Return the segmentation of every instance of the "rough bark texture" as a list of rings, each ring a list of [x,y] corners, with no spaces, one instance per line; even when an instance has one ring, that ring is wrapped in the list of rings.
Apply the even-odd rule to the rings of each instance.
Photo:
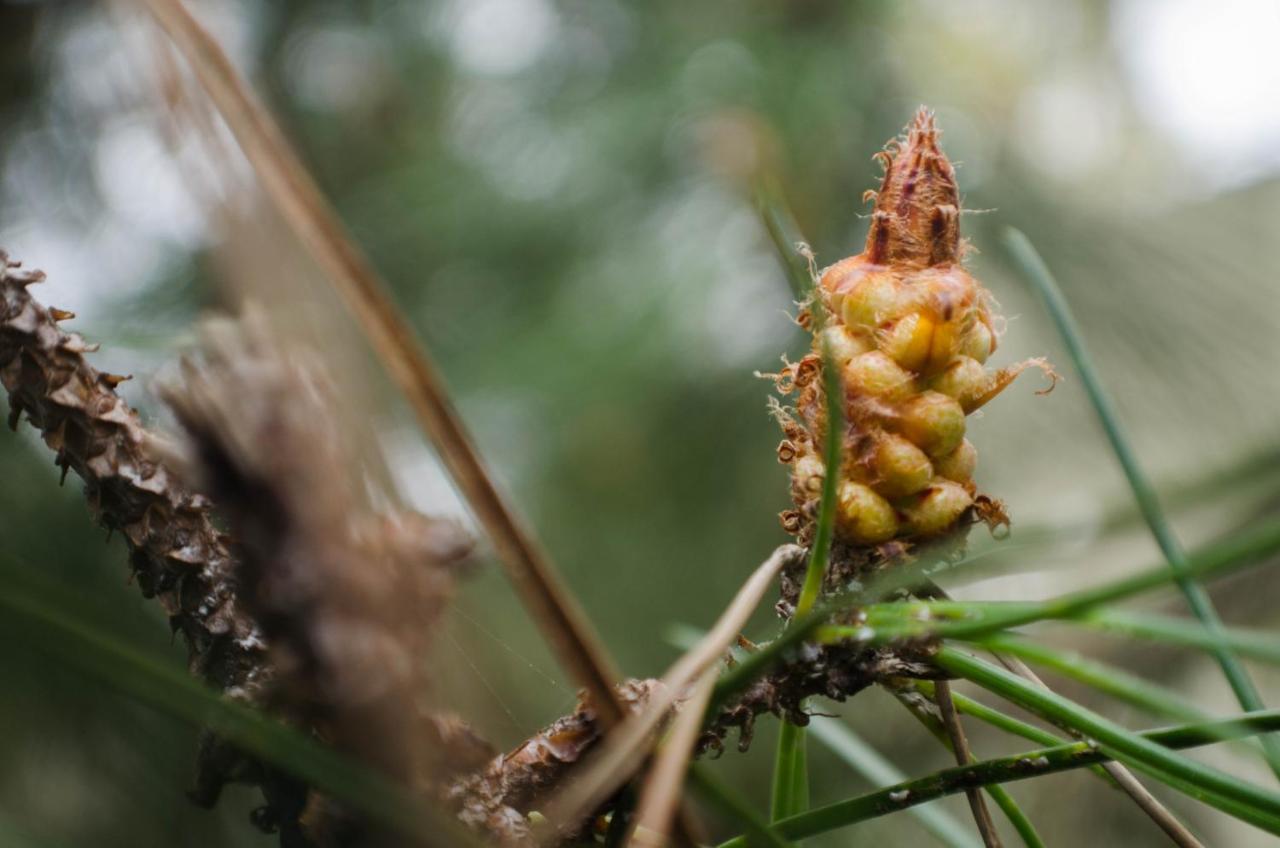
[[[482,769],[454,781],[443,794],[464,823],[504,845],[528,845],[532,835],[526,815],[569,777],[573,767],[601,738],[602,730],[589,697],[583,693],[574,712],[558,719],[509,752],[496,756]],[[631,712],[643,710],[659,680],[628,680],[615,688]]]
[[[186,484],[181,473],[114,389],[123,378],[93,369],[84,356],[97,348],[57,325],[72,314],[39,304],[27,290],[45,276],[22,268],[0,251],[0,382],[8,395],[11,429],[25,417],[40,433],[61,468],[82,478],[93,518],[125,539],[135,580],[145,596],[157,598],[186,642],[192,674],[232,698],[264,708],[330,741],[367,751],[374,764],[401,776],[399,741],[380,732],[356,739],[354,718],[379,713],[400,689],[416,682],[412,652],[377,637],[406,624],[403,618],[378,625],[377,634],[364,628],[374,608],[395,594],[397,602],[425,604],[415,611],[429,621],[443,606],[452,578],[447,572],[467,548],[458,530],[413,514],[384,518],[367,515],[342,524],[344,558],[359,552],[359,562],[307,559],[290,512],[307,488],[324,500],[327,520],[337,515],[326,495],[334,484],[311,474],[291,478],[285,465],[317,460],[315,442],[286,444],[271,468],[292,482],[285,492],[245,476],[259,500],[237,502],[230,511],[251,534],[253,544],[238,548],[215,526],[213,502]],[[315,797],[303,783],[245,755],[221,738],[206,733],[201,742],[192,797],[200,805],[212,806],[228,781],[258,785],[267,803],[253,815],[260,828],[280,831],[283,846],[312,844],[302,820],[325,820],[328,833],[341,831],[345,813]],[[438,768],[439,778],[480,767],[493,752],[458,719],[416,711],[406,712],[395,728],[430,753],[427,771]],[[289,397],[238,396],[225,383],[221,401],[246,403],[231,438],[258,440],[288,407]],[[265,387],[280,373],[260,358],[240,388]],[[246,572],[240,560],[247,549],[255,550],[258,567]],[[281,648],[268,651],[267,630],[284,637]],[[205,438],[206,460],[217,459],[217,439]],[[268,570],[266,559],[296,569]]]
[[[882,680],[898,677],[933,678],[939,674],[927,661],[927,647],[909,645],[875,648],[844,644],[821,645],[805,644],[798,648],[795,655],[782,662],[771,672],[747,687],[736,699],[722,707],[710,720],[699,744],[699,751],[719,755],[731,729],[737,728],[739,735],[738,749],[744,753],[751,744],[756,718],[769,714],[801,726],[807,725],[809,717],[805,700],[818,695],[840,703]]]
[[[803,725],[809,723],[804,700],[817,695],[841,702],[879,681],[904,677],[938,677],[937,671],[924,659],[928,649],[909,646],[870,649],[846,645],[804,646],[768,674],[753,683],[710,718],[698,743],[697,754],[719,756],[734,729],[739,734],[738,749],[745,752],[751,743],[755,720],[767,713]],[[601,740],[601,729],[588,699],[584,696],[573,713],[560,718],[509,752],[494,758],[482,769],[454,781],[445,791],[446,798],[465,823],[505,845],[530,845],[532,835],[527,816],[558,787],[572,778],[574,766]],[[660,680],[629,680],[617,688],[632,711],[642,711]]]
[[[252,700],[266,680],[265,645],[257,625],[237,601],[233,562],[225,537],[214,527],[210,501],[185,486],[146,450],[147,436],[136,413],[113,390],[123,378],[98,371],[89,365],[83,354],[96,349],[75,333],[62,332],[57,323],[71,314],[41,306],[26,289],[44,278],[43,272],[23,270],[0,251],[0,381],[9,395],[9,426],[15,429],[23,416],[38,429],[65,474],[73,470],[83,481],[91,512],[103,527],[120,533],[128,543],[130,564],[143,595],[157,599],[188,643],[191,673],[234,697]]]

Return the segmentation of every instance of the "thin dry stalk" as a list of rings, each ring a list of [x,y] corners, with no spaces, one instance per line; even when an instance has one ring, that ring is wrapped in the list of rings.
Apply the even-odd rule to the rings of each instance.
[[[1126,766],[1114,761],[1104,761],[1101,766],[1133,801],[1145,813],[1168,835],[1173,843],[1183,848],[1204,848],[1201,842],[1162,804],[1143,786]],[[1020,659],[993,652],[995,658],[1013,672],[1047,691],[1051,688]],[[1077,739],[1083,738],[1081,733],[1066,727],[1068,734]]]
[[[123,377],[96,370],[83,355],[96,349],[77,334],[64,332],[57,324],[74,316],[69,312],[44,306],[29,295],[27,287],[44,279],[42,271],[24,271],[0,251],[0,380],[9,397],[9,426],[15,430],[23,416],[38,429],[64,475],[71,470],[83,479],[91,514],[108,532],[119,532],[127,541],[131,568],[143,596],[158,599],[172,626],[187,641],[190,672],[234,699],[256,704],[273,677],[261,631],[234,591],[235,562],[226,540],[213,523],[211,501],[184,485],[176,473],[144,448],[151,439],[136,413],[114,392]],[[212,805],[230,773],[262,784],[265,791],[284,791],[274,775],[206,736],[193,797],[199,804]]]
[[[940,679],[935,685],[935,692],[943,723],[950,739],[957,764],[964,767],[973,760],[963,728],[953,702],[949,682]],[[965,793],[978,829],[987,848],[1002,848],[1002,844],[980,790],[976,788],[966,788]]]
[[[654,732],[693,681],[709,669],[723,656],[779,573],[789,564],[804,559],[805,549],[795,545],[784,545],[778,548],[756,570],[739,591],[709,633],[675,663],[662,679],[662,684],[651,697],[644,711],[630,717],[610,733],[601,747],[594,752],[584,772],[547,807],[546,816],[554,824],[569,826],[580,821],[617,791],[637,770],[648,753]]]
[[[637,718],[611,733],[601,763],[584,766],[592,770],[585,776],[573,773],[575,784],[587,788],[568,803],[554,795],[588,754],[595,755],[602,735],[588,698],[580,702],[576,710],[535,734],[508,754],[495,758],[485,769],[458,779],[449,787],[448,797],[466,823],[485,830],[505,844],[524,844],[530,832],[523,814],[535,808],[561,827],[538,834],[547,844],[580,829],[590,813],[607,805],[614,791],[641,769],[654,733],[679,699],[657,679],[629,681],[619,687]],[[720,749],[732,728],[739,728],[739,750],[747,750],[755,717],[769,713],[804,725],[808,717],[802,706],[809,697],[822,696],[840,702],[877,682],[888,682],[902,677],[936,679],[939,673],[923,655],[916,657],[891,648],[851,649],[844,645],[808,646],[777,665],[711,714],[697,743],[698,753]],[[700,655],[716,657],[725,643],[708,640],[684,659],[697,661]],[[803,565],[803,550],[783,548],[780,552],[789,555],[782,568]],[[736,632],[744,619],[722,619],[718,631]],[[766,584],[776,564],[770,562],[758,576]],[[691,676],[679,676],[688,683],[707,670],[695,668]],[[649,713],[649,704],[664,704],[661,712]],[[682,839],[693,831],[682,824]]]
[[[603,731],[589,696],[584,696],[573,712],[560,718],[510,751],[494,758],[482,769],[453,781],[444,791],[444,798],[466,825],[487,834],[496,843],[506,846],[529,846],[533,835],[525,813],[542,807],[542,802],[559,790],[581,758],[599,742]],[[633,712],[641,712],[659,686],[656,680],[626,681],[618,686],[620,696]]]
[[[1198,839],[1162,804],[1143,786],[1126,766],[1114,761],[1103,762],[1102,767],[1143,812],[1167,834],[1174,843],[1182,848],[1204,848]],[[992,655],[1009,670],[1047,691],[1053,691],[1041,678],[1020,659],[992,651]],[[937,584],[929,581],[920,588],[918,593],[922,596],[951,601],[951,596]],[[1063,728],[1072,738],[1079,739],[1084,737],[1072,728]]]
[[[230,128],[283,216],[338,290],[435,445],[443,461],[494,544],[516,588],[563,665],[593,694],[605,724],[615,724],[625,712],[611,685],[618,677],[610,659],[573,597],[566,591],[548,560],[499,493],[445,391],[443,380],[386,292],[385,286],[338,219],[270,116],[238,74],[221,48],[178,0],[140,0],[181,52]]]
[[[702,722],[717,675],[715,668],[709,668],[695,683],[692,694],[684,703],[646,778],[636,810],[634,828],[630,844],[660,846],[667,845],[667,835],[680,801],[680,793],[688,766],[702,730]]]

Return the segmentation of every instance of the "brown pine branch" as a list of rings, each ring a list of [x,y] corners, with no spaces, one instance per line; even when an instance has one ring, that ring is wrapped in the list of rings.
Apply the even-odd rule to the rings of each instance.
[[[678,808],[687,769],[702,732],[702,720],[717,676],[715,669],[707,669],[694,685],[692,695],[681,705],[680,713],[674,722],[645,780],[635,812],[631,844],[640,845],[665,846],[672,821]]]
[[[945,680],[939,680],[935,685],[935,698],[941,714],[943,725],[951,742],[951,746],[958,765],[963,766],[970,764],[973,758],[951,695],[950,684]],[[980,790],[974,787],[965,788],[965,793],[976,824],[986,848],[1002,848],[1002,844]]]
[[[100,525],[126,539],[133,575],[144,597],[156,598],[187,645],[190,673],[231,697],[257,704],[274,677],[260,628],[236,596],[234,561],[226,539],[213,525],[211,501],[185,486],[146,446],[152,442],[137,415],[113,390],[122,378],[93,369],[83,355],[97,348],[57,325],[71,313],[42,306],[26,289],[44,278],[42,271],[25,271],[0,251],[0,380],[9,396],[9,427],[15,428],[24,416],[40,433],[65,475],[71,470],[83,480],[91,512]],[[204,738],[193,797],[201,805],[213,805],[226,781],[233,778],[261,784],[265,793],[287,804],[298,795],[296,784],[247,759],[212,736]]]
[[[1181,848],[1204,848],[1199,841],[1123,764],[1113,761],[1106,761],[1101,767],[1145,814],[1166,833],[1173,842]],[[1046,690],[1050,690],[1049,686],[1019,658],[992,651],[994,657],[1009,670]],[[951,600],[950,595],[933,581],[926,581],[916,591],[923,598]],[[1081,734],[1072,728],[1062,728],[1072,738],[1081,739]]]
[[[276,673],[268,704],[293,717],[339,750],[372,767],[411,790],[429,789],[458,771],[442,733],[422,700],[431,685],[425,661],[435,626],[452,595],[457,567],[469,553],[470,541],[457,525],[412,513],[378,516],[353,495],[364,482],[349,471],[352,447],[332,411],[338,405],[337,390],[318,366],[318,357],[279,343],[260,312],[250,312],[239,322],[208,322],[199,364],[185,363],[183,382],[164,387],[163,394],[185,430],[189,474],[214,498],[237,538],[239,599],[262,626]],[[316,792],[307,791],[305,806],[295,818],[278,814],[284,845],[299,840],[315,845],[382,844],[392,836]]]
[[[617,791],[637,774],[655,746],[658,733],[673,714],[679,715],[692,703],[690,685],[715,668],[778,572],[804,561],[804,548],[784,544],[754,572],[709,633],[674,665],[662,680],[631,681],[622,688],[635,714],[604,737],[588,696],[571,715],[561,718],[505,755],[495,758],[485,770],[458,780],[447,793],[466,821],[509,843],[519,844],[535,835],[546,845],[582,829],[590,815],[608,804]],[[706,718],[694,753],[720,753],[731,730],[738,729],[740,751],[749,746],[756,717],[769,714],[807,725],[803,702],[817,695],[841,702],[879,681],[903,677],[935,677],[937,673],[924,657],[914,658],[908,645],[898,649],[838,644],[803,646]],[[543,813],[550,824],[541,834],[531,834],[523,816],[536,809]]]

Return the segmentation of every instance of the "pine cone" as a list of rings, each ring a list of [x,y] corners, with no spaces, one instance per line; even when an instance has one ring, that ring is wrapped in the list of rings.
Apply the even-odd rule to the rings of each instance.
[[[965,437],[966,417],[996,396],[1024,369],[1034,364],[1049,370],[1042,360],[1030,360],[996,371],[984,365],[997,347],[999,320],[987,290],[962,267],[964,247],[959,235],[959,196],[952,165],[940,149],[932,113],[921,108],[904,138],[895,140],[877,157],[886,167],[880,191],[867,193],[876,200],[865,250],[822,271],[813,306],[801,316],[802,324],[816,329],[812,352],[777,375],[780,392],[797,395],[795,411],[781,414],[787,438],[779,448],[779,459],[791,465],[792,494],[796,509],[783,514],[784,527],[803,538],[811,531],[827,470],[822,459],[827,419],[822,377],[824,348],[841,373],[844,420],[835,533],[837,543],[858,547],[877,546],[896,540],[916,541],[950,535],[976,518],[995,524],[1006,522],[1000,504],[979,494],[973,482],[977,451]],[[827,320],[814,321],[814,308],[822,308]]]

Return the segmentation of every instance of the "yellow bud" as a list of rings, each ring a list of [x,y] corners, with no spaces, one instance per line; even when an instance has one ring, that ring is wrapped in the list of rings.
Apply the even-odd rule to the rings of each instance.
[[[905,368],[912,371],[920,371],[928,360],[935,322],[928,316],[917,311],[904,316],[882,334],[881,349]]]
[[[832,358],[837,365],[842,367],[854,357],[871,350],[872,346],[869,340],[855,333],[841,323],[826,328],[823,332],[823,339]]]
[[[929,349],[927,358],[922,369],[922,373],[931,374],[937,373],[943,370],[948,366],[956,352],[958,345],[959,328],[956,319],[937,321],[929,340]]]
[[[874,329],[882,322],[896,316],[899,305],[899,284],[893,275],[885,273],[874,273],[868,275],[858,282],[844,297],[842,305],[842,318],[849,327]]]
[[[916,493],[927,486],[933,477],[933,468],[929,459],[919,448],[903,437],[887,433],[876,444],[872,457],[876,491],[888,498],[895,499]]]
[[[841,484],[838,493],[838,508],[836,518],[838,534],[845,540],[859,544],[876,544],[890,540],[897,534],[898,528],[897,516],[892,506],[882,497],[863,484],[846,481]]]
[[[960,483],[969,483],[976,467],[977,453],[972,443],[965,438],[957,448],[948,454],[936,460],[935,467],[939,476]]]
[[[852,358],[845,367],[844,374],[846,385],[858,394],[890,398],[901,397],[911,390],[912,376],[883,352],[871,351]]]
[[[911,533],[921,536],[935,535],[950,529],[963,512],[972,504],[972,496],[962,485],[949,481],[938,481],[918,495],[913,503],[904,508],[907,525]]]
[[[808,454],[798,459],[794,465],[792,474],[793,478],[802,490],[816,494],[821,492],[825,475],[825,465],[818,457]]]
[[[943,456],[955,449],[962,441],[965,431],[965,414],[958,401],[936,391],[926,391],[903,404],[898,420],[898,428],[902,434],[932,457]]]
[[[956,399],[967,414],[978,406],[978,402],[991,387],[991,378],[981,363],[965,355],[954,359],[946,371],[934,381],[933,388],[940,392]]]
[[[961,343],[961,353],[981,363],[985,363],[996,347],[996,338],[990,327],[982,320],[977,320],[964,336]]]

